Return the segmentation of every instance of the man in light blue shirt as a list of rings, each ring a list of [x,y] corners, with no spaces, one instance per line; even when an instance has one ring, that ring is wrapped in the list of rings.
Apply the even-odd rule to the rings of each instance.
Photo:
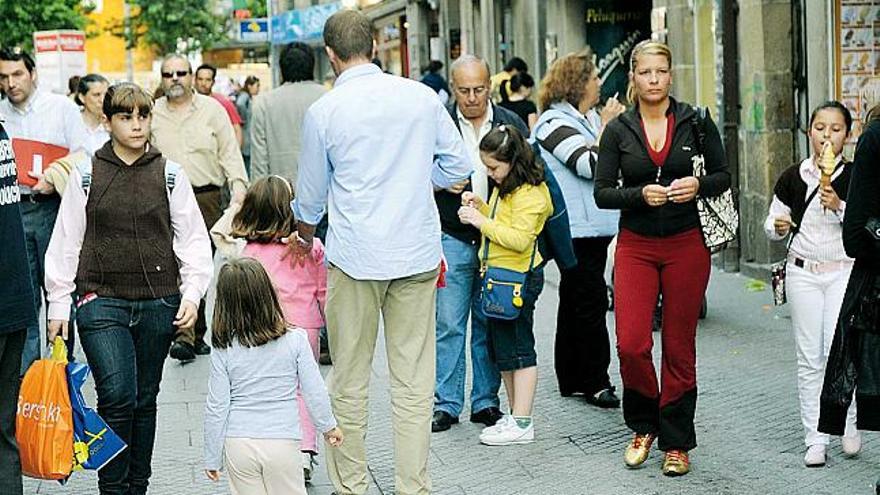
[[[363,494],[368,488],[365,442],[368,410],[368,385],[381,312],[390,372],[395,451],[396,494],[430,494],[430,480],[427,472],[435,367],[435,310],[436,286],[441,256],[440,221],[433,195],[434,188],[447,188],[471,176],[472,167],[456,127],[431,89],[418,82],[385,74],[370,62],[374,46],[369,18],[347,9],[334,14],[325,24],[324,39],[328,56],[338,76],[333,90],[312,105],[304,118],[294,212],[298,222],[292,244],[295,257],[308,256],[315,228],[329,203],[329,226],[326,255],[330,264],[326,314],[330,348],[334,366],[329,385],[333,409],[347,440],[341,448],[328,451],[328,472],[338,494]]]

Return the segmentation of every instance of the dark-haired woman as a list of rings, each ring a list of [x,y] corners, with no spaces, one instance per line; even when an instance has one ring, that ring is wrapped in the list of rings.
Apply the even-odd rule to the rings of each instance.
[[[66,335],[71,296],[75,300],[78,335],[96,381],[98,412],[129,446],[98,472],[100,494],[145,494],[149,483],[156,426],[157,397],[164,363],[176,330],[193,328],[199,301],[205,293],[212,276],[211,252],[207,232],[190,183],[182,168],[166,160],[158,150],[149,144],[152,97],[138,86],[126,83],[109,88],[102,107],[110,130],[110,140],[90,158],[79,163],[72,169],[46,256],[46,282],[49,304],[47,333],[50,341],[58,334]]]
[[[843,146],[850,133],[852,118],[845,106],[837,101],[823,103],[811,113],[809,137],[812,148],[811,156],[785,170],[777,181],[764,229],[769,239],[777,241],[790,238],[786,268],[786,296],[791,305],[791,316],[796,345],[798,368],[798,384],[801,418],[805,433],[806,453],[803,461],[807,467],[825,466],[829,436],[818,432],[819,400],[826,364],[846,286],[854,263],[844,250],[842,224],[847,203],[841,198],[846,198],[852,170],[842,155]],[[861,439],[856,427],[856,408],[854,402],[848,413],[842,444],[844,455],[853,456],[861,450]],[[824,171],[823,148],[828,145],[834,157],[833,171]]]
[[[595,108],[600,98],[601,85],[592,50],[588,49],[566,55],[554,62],[543,79],[538,97],[542,112],[533,132],[547,166],[559,182],[568,211],[569,226],[577,262],[573,268],[560,270],[559,298],[554,349],[556,376],[561,396],[583,394],[586,402],[597,407],[616,408],[621,404],[610,379],[611,349],[607,323],[608,300],[605,276],[608,248],[618,230],[619,212],[598,209],[593,194],[599,137],[608,123],[625,109],[615,98],[609,98],[600,114]]]
[[[103,105],[104,97],[109,86],[108,80],[99,74],[89,74],[78,79],[74,100],[81,108],[81,113],[88,135],[88,143],[85,148],[92,153],[103,146],[109,139],[109,134],[104,124]]]
[[[634,435],[623,456],[626,466],[633,468],[643,465],[656,438],[665,454],[662,471],[667,476],[685,475],[690,467],[688,452],[696,446],[694,419],[697,396],[696,365],[696,327],[710,272],[710,253],[703,240],[696,202],[697,196],[710,197],[722,194],[731,184],[718,129],[708,117],[701,123],[693,121],[696,113],[692,107],[670,97],[672,57],[668,45],[648,40],[637,44],[631,55],[628,97],[634,106],[607,124],[600,143],[594,195],[599,208],[622,210],[614,270],[616,330],[622,382],[624,419]],[[652,356],[652,322],[659,292],[663,296],[662,341],[662,368],[659,386]],[[706,176],[694,177],[694,164],[704,159]],[[697,130],[706,133],[701,151]]]
[[[544,278],[541,266],[543,260],[537,249],[537,237],[552,212],[551,196],[544,180],[544,171],[524,136],[511,126],[502,125],[490,131],[480,142],[480,156],[487,169],[488,176],[498,185],[487,202],[472,192],[463,192],[459,217],[462,222],[478,228],[482,234],[481,259],[485,260],[482,267],[484,274],[487,267],[503,268],[527,274],[522,295],[522,305],[518,318],[511,320],[496,319],[487,314],[487,327],[495,361],[503,380],[508,397],[511,414],[506,415],[493,426],[484,428],[479,440],[486,445],[506,445],[528,443],[534,440],[532,413],[537,377],[533,316],[536,301],[543,287]]]
[[[508,88],[509,92],[508,98],[498,105],[516,113],[528,126],[529,130],[533,129],[538,119],[538,110],[536,104],[529,99],[535,84],[533,77],[524,72],[515,75],[510,79]]]
[[[847,286],[825,370],[825,375],[820,401],[819,431],[830,435],[844,435],[847,429],[847,418],[854,391],[858,403],[857,424],[860,430],[880,431],[880,310],[880,224],[880,167],[877,162],[880,151],[880,105],[869,113],[855,152],[852,168],[852,176],[846,198],[846,211],[843,223],[843,246],[847,254],[855,260]]]
[[[248,76],[245,80],[242,89],[238,94],[235,101],[236,108],[243,122],[241,151],[248,175],[250,175],[251,140],[250,135],[252,111],[252,104],[255,97],[260,93],[260,80],[255,76]]]

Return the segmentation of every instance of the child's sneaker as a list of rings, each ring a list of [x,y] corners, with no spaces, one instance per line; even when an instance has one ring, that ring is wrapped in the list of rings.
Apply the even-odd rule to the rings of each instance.
[[[314,459],[314,454],[310,452],[302,452],[302,464],[303,468],[304,480],[308,484],[311,480],[313,470],[316,463]]]
[[[482,444],[493,446],[500,446],[530,443],[534,441],[534,428],[531,422],[524,428],[520,427],[512,416],[504,416],[508,420],[496,429],[485,432],[480,435],[480,440]]]
[[[504,414],[502,418],[497,421],[495,425],[491,426],[485,427],[481,430],[481,435],[489,432],[493,432],[500,429],[509,421],[513,421],[513,417],[508,414]]]

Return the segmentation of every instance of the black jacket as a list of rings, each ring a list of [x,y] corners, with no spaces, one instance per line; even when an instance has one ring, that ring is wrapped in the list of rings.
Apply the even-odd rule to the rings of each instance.
[[[21,331],[37,323],[37,311],[34,307],[34,286],[31,279],[19,202],[20,198],[16,169],[11,142],[4,128],[0,122],[0,235],[4,244],[0,254],[0,312],[3,316],[0,322],[0,336],[13,332]]]
[[[843,435],[846,415],[855,389],[858,406],[858,429],[880,431],[880,324],[867,331],[861,330],[853,325],[853,319],[858,312],[861,299],[873,291],[876,284],[880,284],[880,241],[875,240],[864,227],[870,218],[880,218],[880,169],[875,162],[880,153],[880,121],[874,121],[864,128],[856,149],[843,226],[843,243],[847,254],[856,260],[847,286],[826,368],[820,403],[819,431],[836,435]]]
[[[781,174],[774,187],[774,195],[783,203],[791,209],[791,218],[795,225],[792,228],[792,235],[799,230],[807,206],[806,202],[807,196],[813,192],[807,190],[807,185],[802,178],[800,172],[801,163],[796,163],[788,168]],[[846,199],[852,174],[852,165],[844,161],[842,163],[843,169],[839,176],[832,181],[831,185],[840,199]],[[818,201],[818,197],[814,197],[811,201]]]
[[[461,241],[476,245],[480,240],[480,231],[472,226],[461,223],[458,217],[458,210],[461,205],[461,195],[451,193],[445,190],[435,191],[435,197],[441,221],[441,231]],[[526,139],[530,135],[527,126],[515,113],[493,104],[493,113],[492,128],[502,125],[513,125]],[[453,101],[446,106],[449,113],[460,133],[461,130],[457,116],[457,104]],[[489,191],[492,191],[493,186],[490,179]],[[465,190],[473,190],[469,183]]]
[[[693,157],[699,154],[694,120],[695,110],[689,105],[670,98],[669,112],[675,115],[675,125],[669,154],[657,180],[658,169],[649,156],[647,142],[642,131],[638,107],[633,107],[607,124],[600,141],[594,193],[597,205],[602,209],[621,209],[620,227],[642,235],[657,237],[671,236],[700,226],[696,202],[678,203],[669,202],[659,207],[649,206],[642,197],[642,187],[655,182],[668,187],[675,179],[693,176]],[[698,195],[706,197],[718,196],[730,187],[730,179],[722,142],[718,130],[708,115],[704,125],[705,133],[704,154],[706,175],[699,178],[700,185]]]

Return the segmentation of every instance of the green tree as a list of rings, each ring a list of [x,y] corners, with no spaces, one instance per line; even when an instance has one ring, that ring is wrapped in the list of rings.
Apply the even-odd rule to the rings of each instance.
[[[0,0],[0,47],[19,47],[29,52],[33,52],[33,35],[35,31],[62,29],[85,29],[87,22],[82,0]]]
[[[212,7],[214,2],[209,0],[128,0],[132,12],[130,29],[126,30],[122,19],[113,29],[114,34],[123,37],[131,48],[142,43],[152,48],[159,54],[179,52],[189,53],[208,48],[220,41],[228,39],[228,19],[214,13]]]

